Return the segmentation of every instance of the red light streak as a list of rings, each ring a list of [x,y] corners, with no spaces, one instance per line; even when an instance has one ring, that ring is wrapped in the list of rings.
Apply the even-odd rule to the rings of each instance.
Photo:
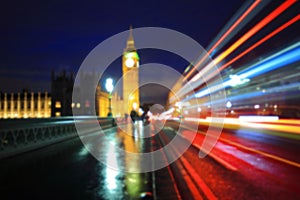
[[[246,17],[261,1],[262,0],[256,0],[246,11],[224,34],[210,49],[205,55],[194,67],[185,77],[185,79],[189,77],[196,69],[208,56],[230,33],[243,21]]]

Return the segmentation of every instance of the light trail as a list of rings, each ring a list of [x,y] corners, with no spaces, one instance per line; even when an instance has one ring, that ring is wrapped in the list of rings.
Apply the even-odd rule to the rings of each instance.
[[[200,65],[217,46],[227,37],[229,36],[233,37],[234,36],[229,34],[240,25],[243,20],[246,21],[250,20],[252,18],[248,15],[256,8],[257,8],[257,13],[259,10],[257,6],[259,5],[257,4],[264,4],[259,8],[263,8],[266,3],[267,5],[268,1],[261,2],[261,0],[256,0],[244,13],[243,12],[239,18],[238,16],[238,18],[221,37],[210,49],[207,54],[204,55],[199,62],[197,62],[196,66],[194,66],[188,74],[184,76],[183,80],[181,81],[185,81],[193,72],[193,71],[197,69]],[[178,91],[177,92],[177,96],[182,96],[185,90],[186,90],[186,86],[184,86]],[[170,102],[174,102],[176,98],[172,98],[171,97]],[[196,85],[192,83],[191,85]],[[249,16],[248,17],[248,18],[245,17]],[[245,22],[244,25],[246,24]]]
[[[269,94],[273,94],[273,95],[277,93],[283,92],[287,90],[291,90],[293,89],[298,90],[299,86],[300,88],[300,83],[297,82],[292,84],[281,86],[276,87],[267,89],[266,92],[260,91],[255,91],[242,94],[240,94],[232,96],[227,96],[227,101],[233,102],[249,100],[256,98],[256,102],[259,103],[259,102],[258,98]],[[210,101],[209,103],[201,104],[204,106],[209,104],[216,105],[217,105],[223,102],[223,101],[218,100],[216,101]],[[238,105],[236,102],[235,105]],[[269,100],[273,100],[271,99],[269,98]],[[196,106],[198,106],[197,104]]]
[[[217,64],[237,48],[241,45],[248,39],[269,23],[272,19],[273,20],[288,8],[296,2],[295,0],[290,0],[283,3],[267,16],[252,28],[244,35],[214,60],[207,65],[199,72],[189,81],[189,85],[194,89],[200,86],[204,81],[206,82],[216,75],[216,70],[213,70],[216,65]],[[277,29],[268,35],[245,51],[248,51],[242,54],[244,55],[240,55],[235,61],[246,54],[248,52],[252,50],[258,46],[292,24],[299,20],[299,15],[294,18]],[[176,97],[179,98],[191,91],[187,89],[185,84],[176,94]],[[174,98],[170,98],[170,104],[176,100]],[[197,81],[201,76],[204,80]],[[213,49],[212,47],[209,52]],[[191,70],[195,70],[195,68]]]
[[[262,74],[276,69],[287,65],[300,60],[300,42],[297,43],[267,58],[262,61],[255,64],[249,67],[238,74],[238,75],[241,79],[248,78],[253,78],[254,76],[258,76]],[[223,86],[225,88],[232,86],[232,80],[228,79],[223,83],[218,83],[216,84],[212,87],[200,91],[190,97],[183,100],[181,101],[186,101],[194,97],[198,98],[203,97],[207,95],[221,90]]]
[[[259,98],[257,97],[266,95],[266,93],[262,91],[255,91],[250,93],[240,94],[235,96],[227,97],[228,102],[229,101],[242,100],[254,98]],[[294,83],[292,84],[281,86],[276,87],[267,89],[267,91],[269,94],[272,93],[281,92],[295,88],[296,89],[298,89],[300,87],[300,83]]]
[[[265,156],[266,157],[283,163],[294,166],[295,167],[300,168],[300,163],[299,163],[279,157],[280,156],[273,155],[269,153],[259,150],[249,147],[240,144],[229,140],[228,139],[220,138],[220,141],[224,142],[231,145],[247,151],[248,151]]]
[[[256,0],[242,15],[223,35],[209,50],[199,62],[197,62],[197,63],[184,78],[187,79],[202,63],[212,52],[231,32],[254,10],[258,5],[261,1],[262,0]]]
[[[195,122],[200,124],[210,126],[223,127],[229,129],[240,129],[247,128],[258,129],[262,131],[265,130],[272,130],[268,134],[276,135],[277,136],[300,140],[300,120],[290,119],[292,120],[286,119],[281,119],[271,122],[270,121],[261,119],[261,122],[250,122],[237,118],[233,118],[225,117],[227,118],[222,118],[218,121],[222,121],[222,123],[218,123],[217,117],[208,117],[205,119],[187,117],[183,120],[188,121]],[[264,123],[267,122],[269,123]]]
[[[279,119],[279,117],[277,116],[255,116],[249,115],[251,116],[241,116],[240,115],[239,120],[243,121],[252,122],[271,122],[278,121]]]
[[[269,34],[260,40],[243,52],[219,68],[219,71],[221,71],[239,59],[257,47],[277,34],[282,31],[289,26],[293,24],[299,20],[300,18],[300,14],[298,15],[287,22]]]
[[[295,127],[296,126],[280,125],[267,124],[252,122],[244,122],[239,119],[231,118],[225,118],[224,124],[229,125],[235,125],[232,127],[236,128],[236,125],[240,125],[242,127],[248,127],[258,129],[262,129],[279,131],[288,132],[292,131],[291,133],[297,134],[298,137],[300,133],[300,130],[296,130]],[[222,142],[246,151],[262,155],[268,158],[284,163],[295,167],[300,168],[300,163],[295,162],[275,155],[259,150],[255,149],[227,139],[220,137],[218,142]],[[218,126],[218,124],[214,123],[211,124],[212,118],[204,120],[203,120],[196,118],[187,118],[186,121],[189,121],[201,123],[201,122],[205,121],[208,126]],[[207,138],[207,133],[202,131],[198,131],[198,133],[203,135]],[[280,136],[286,136],[284,133]],[[293,125],[293,123],[295,120],[291,120]],[[214,137],[216,136],[210,135],[210,137]],[[299,125],[300,124],[300,120],[298,120]],[[277,120],[277,122],[279,121],[281,120]],[[287,121],[289,120],[285,120],[283,121]],[[185,128],[189,129],[188,127]],[[285,131],[283,130],[288,129]],[[268,119],[267,122],[269,122]],[[298,139],[300,139],[299,136]]]
[[[254,35],[269,23],[277,17],[292,5],[297,1],[295,0],[288,0],[283,3],[262,20],[253,27],[246,33],[234,43],[220,55],[215,59],[214,58],[213,63],[211,63],[202,69],[192,80],[192,81],[196,81],[210,70],[216,65],[219,63],[231,53],[244,43],[251,37]]]
[[[288,48],[283,50],[276,54],[265,59],[257,64],[252,66],[252,67],[246,69],[245,72],[238,75],[242,78],[251,78],[255,76],[257,76],[270,71],[284,66],[300,60],[300,42],[299,42],[294,45],[290,47],[293,49]]]
[[[219,56],[213,61],[217,64],[226,57],[232,52],[245,42],[252,36],[262,29],[264,27],[282,13],[288,8],[292,5],[298,1],[295,0],[288,0],[283,3],[276,9],[267,16],[252,28],[245,34],[232,45]]]

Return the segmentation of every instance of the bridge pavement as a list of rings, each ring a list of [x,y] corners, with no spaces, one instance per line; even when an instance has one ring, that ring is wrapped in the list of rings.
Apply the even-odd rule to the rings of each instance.
[[[0,160],[0,194],[2,199],[136,199],[152,197],[150,198],[158,198],[155,189],[161,191],[160,198],[165,193],[169,197],[176,196],[168,170],[164,169],[157,171],[156,177],[152,172],[144,173],[127,173],[129,167],[139,167],[141,161],[137,160],[128,160],[124,154],[120,154],[115,148],[120,148],[132,152],[148,152],[153,150],[151,139],[138,139],[137,134],[145,134],[145,128],[140,124],[133,124],[122,125],[122,129],[115,127],[107,129],[101,133],[93,133],[86,136],[85,140],[96,141],[91,143],[90,149],[96,148],[101,154],[102,158],[107,158],[112,162],[116,162],[117,170],[113,169],[104,163],[99,161],[92,155],[89,152],[78,137],[69,140],[36,150]],[[107,139],[100,139],[103,137]]]

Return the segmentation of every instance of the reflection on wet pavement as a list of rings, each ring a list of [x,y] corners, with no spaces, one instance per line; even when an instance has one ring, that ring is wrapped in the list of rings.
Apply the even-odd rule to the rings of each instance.
[[[136,171],[135,169],[139,168],[141,160],[140,161],[139,156],[135,156],[134,158],[126,156],[127,155],[118,150],[122,149],[127,152],[137,153],[141,153],[146,150],[149,151],[146,146],[143,139],[138,136],[144,133],[143,126],[136,124],[134,125],[127,125],[122,127],[122,129],[118,129],[116,133],[115,132],[110,134],[106,133],[106,136],[109,137],[109,143],[105,143],[100,145],[102,146],[100,151],[104,150],[105,154],[102,156],[106,156],[106,163],[109,163],[106,167],[101,169],[99,178],[104,178],[105,182],[100,181],[99,186],[99,197],[107,199],[138,199],[142,193],[151,191],[151,186],[149,180],[151,180],[151,173],[128,173],[128,171]]]
[[[138,199],[143,193],[150,192],[152,184],[151,173],[128,173],[140,167],[142,161],[139,156],[129,157],[124,152],[119,150],[123,149],[128,152],[139,153],[151,151],[150,143],[150,139],[140,138],[150,133],[144,133],[147,128],[138,124],[134,125],[123,125],[122,129],[118,128],[111,128],[99,133],[93,133],[84,137],[85,145],[77,138],[60,143],[35,151],[9,158],[0,161],[0,185],[1,199],[36,199]],[[90,150],[97,150],[97,156],[90,154]],[[101,162],[94,158],[98,156],[101,157]]]

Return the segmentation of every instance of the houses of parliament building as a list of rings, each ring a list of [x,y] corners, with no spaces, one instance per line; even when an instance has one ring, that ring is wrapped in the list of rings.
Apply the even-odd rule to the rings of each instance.
[[[51,116],[51,98],[47,92],[43,93],[37,92],[39,93],[28,92],[24,91],[21,93],[8,93],[10,94],[4,93],[0,93],[0,118],[5,118],[3,119],[10,118],[46,118]]]
[[[65,116],[72,116],[72,110],[77,109],[76,113],[82,113],[82,115],[88,115],[92,113],[90,109],[95,109],[97,117],[107,117],[110,107],[112,105],[112,115],[119,117],[128,114],[133,110],[139,111],[138,110],[140,106],[139,97],[139,76],[138,72],[139,64],[139,56],[136,50],[132,33],[131,27],[129,35],[122,57],[123,93],[122,98],[116,93],[110,96],[107,92],[101,89],[100,84],[98,84],[95,94],[95,99],[86,99],[85,91],[79,87],[74,86],[74,76],[72,73],[68,74],[64,71],[57,74],[52,70],[51,77],[51,92],[37,93],[25,91],[18,93],[0,93],[0,119],[25,118],[43,118]],[[79,74],[80,78],[93,83],[96,77],[94,73],[87,73],[83,74]],[[72,100],[72,95],[74,90],[80,94],[81,99]],[[111,98],[111,105],[109,103],[109,98]]]

